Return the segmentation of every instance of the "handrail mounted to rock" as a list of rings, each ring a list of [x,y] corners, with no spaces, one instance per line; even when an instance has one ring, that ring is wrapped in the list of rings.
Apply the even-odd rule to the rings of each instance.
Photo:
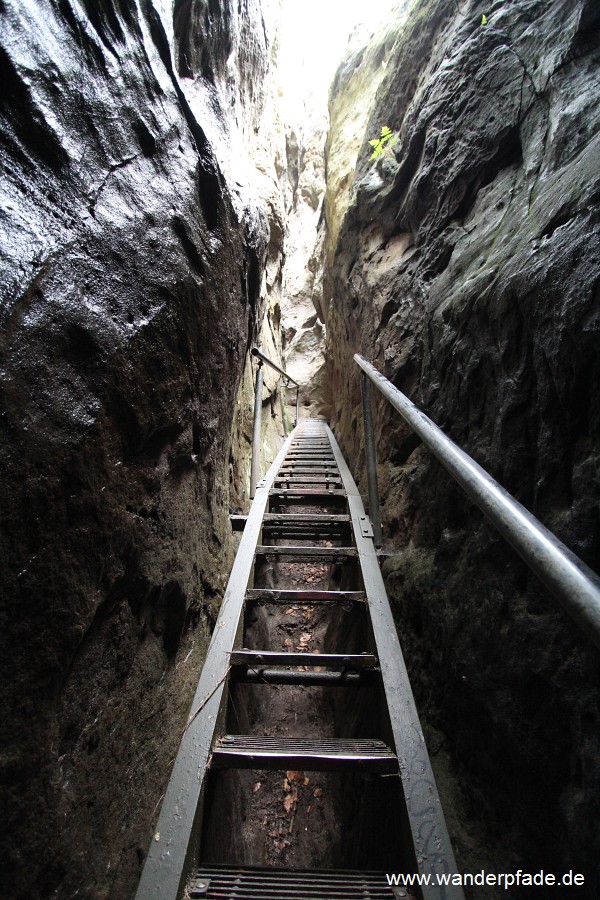
[[[296,418],[295,425],[298,425],[299,411],[299,384],[281,368],[260,351],[257,347],[253,347],[250,354],[258,359],[258,364],[255,388],[255,396],[253,428],[250,492],[250,499],[254,499],[257,484],[260,479],[260,453],[261,431],[263,374],[262,369],[263,363],[265,363],[285,378],[290,383],[296,386]]]
[[[371,364],[357,353],[353,358],[362,371],[366,456],[369,473],[369,513],[374,524],[379,518],[373,432],[368,385],[372,382],[402,417],[491,522],[571,616],[586,635],[600,648],[600,578],[469,456]]]

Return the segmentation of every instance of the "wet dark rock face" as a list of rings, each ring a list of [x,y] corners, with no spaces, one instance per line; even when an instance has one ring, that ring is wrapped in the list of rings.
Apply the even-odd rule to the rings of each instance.
[[[416,7],[393,53],[377,96],[365,142],[387,125],[400,133],[393,157],[370,164],[366,142],[355,176],[355,192],[340,234],[325,294],[331,297],[327,319],[335,429],[360,473],[364,463],[358,374],[351,355],[360,351],[595,570],[600,570],[600,213],[599,6],[590,0],[564,0],[457,4],[432,0]],[[386,564],[387,578],[417,696],[428,720],[445,733],[468,813],[488,860],[561,872],[570,868],[586,873],[585,897],[597,897],[600,848],[600,766],[599,655],[499,538],[389,409],[376,401],[380,488],[387,534],[398,555]],[[464,833],[454,832],[459,860],[478,859]],[[344,70],[340,71],[336,90],[344,92]]]
[[[176,23],[167,21],[164,4],[126,0],[4,0],[0,5],[2,219],[1,268],[1,442],[3,743],[1,777],[7,803],[2,822],[5,897],[126,898],[133,893],[218,606],[230,553],[228,513],[229,467],[237,464],[230,440],[235,396],[253,328],[268,232],[262,207],[247,202],[243,216],[235,212],[216,158],[179,85],[171,34],[189,41],[190,23],[202,15],[207,36],[202,57],[207,87],[226,70],[235,4],[175,3]],[[263,81],[265,34],[257,4],[251,4],[243,21],[255,52],[238,57],[240,92]]]

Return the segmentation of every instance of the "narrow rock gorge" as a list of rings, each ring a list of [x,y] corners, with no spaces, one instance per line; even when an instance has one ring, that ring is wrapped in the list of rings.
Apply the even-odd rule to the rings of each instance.
[[[354,31],[330,88],[328,118],[318,102],[295,114],[284,108],[278,70],[290,47],[281,41],[281,0],[0,0],[1,133],[0,356],[2,619],[3,895],[9,898],[132,898],[227,581],[234,547],[229,514],[247,511],[254,385],[250,349],[255,343],[301,382],[301,412],[328,418],[366,495],[366,476],[357,351],[371,361],[595,571],[600,570],[600,189],[600,9],[596,0],[401,0],[380,25]],[[596,899],[600,890],[600,655],[380,397],[374,407],[385,546],[383,570],[461,871],[572,870],[586,874],[577,897]],[[279,377],[265,368],[262,447],[270,462],[294,413]],[[369,143],[387,125],[397,140],[384,156],[372,161]]]

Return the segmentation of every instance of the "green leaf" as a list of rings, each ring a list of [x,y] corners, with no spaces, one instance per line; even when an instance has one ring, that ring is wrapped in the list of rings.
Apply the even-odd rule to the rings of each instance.
[[[487,24],[488,22],[488,20],[485,14],[483,14],[482,17],[481,22],[481,26],[483,26]]]
[[[381,130],[381,134],[380,138],[372,139],[368,140],[368,144],[373,147],[373,151],[370,157],[370,160],[374,160],[387,155],[390,149],[398,140],[398,135],[393,133],[391,129],[387,126],[383,126]]]

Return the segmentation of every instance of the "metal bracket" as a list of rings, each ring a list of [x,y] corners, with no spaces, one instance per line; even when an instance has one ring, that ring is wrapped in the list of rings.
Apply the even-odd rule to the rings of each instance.
[[[361,533],[362,537],[369,538],[374,538],[374,533],[372,524],[368,516],[364,516],[360,516],[359,520]]]
[[[247,515],[230,514],[229,518],[232,529],[232,531],[243,531],[247,520]]]
[[[391,885],[391,890],[394,898],[403,898],[406,900],[406,898],[410,898],[410,896],[404,888],[395,885]]]
[[[202,898],[207,896],[210,885],[210,879],[206,878],[196,878],[196,879],[190,890],[190,898]]]

